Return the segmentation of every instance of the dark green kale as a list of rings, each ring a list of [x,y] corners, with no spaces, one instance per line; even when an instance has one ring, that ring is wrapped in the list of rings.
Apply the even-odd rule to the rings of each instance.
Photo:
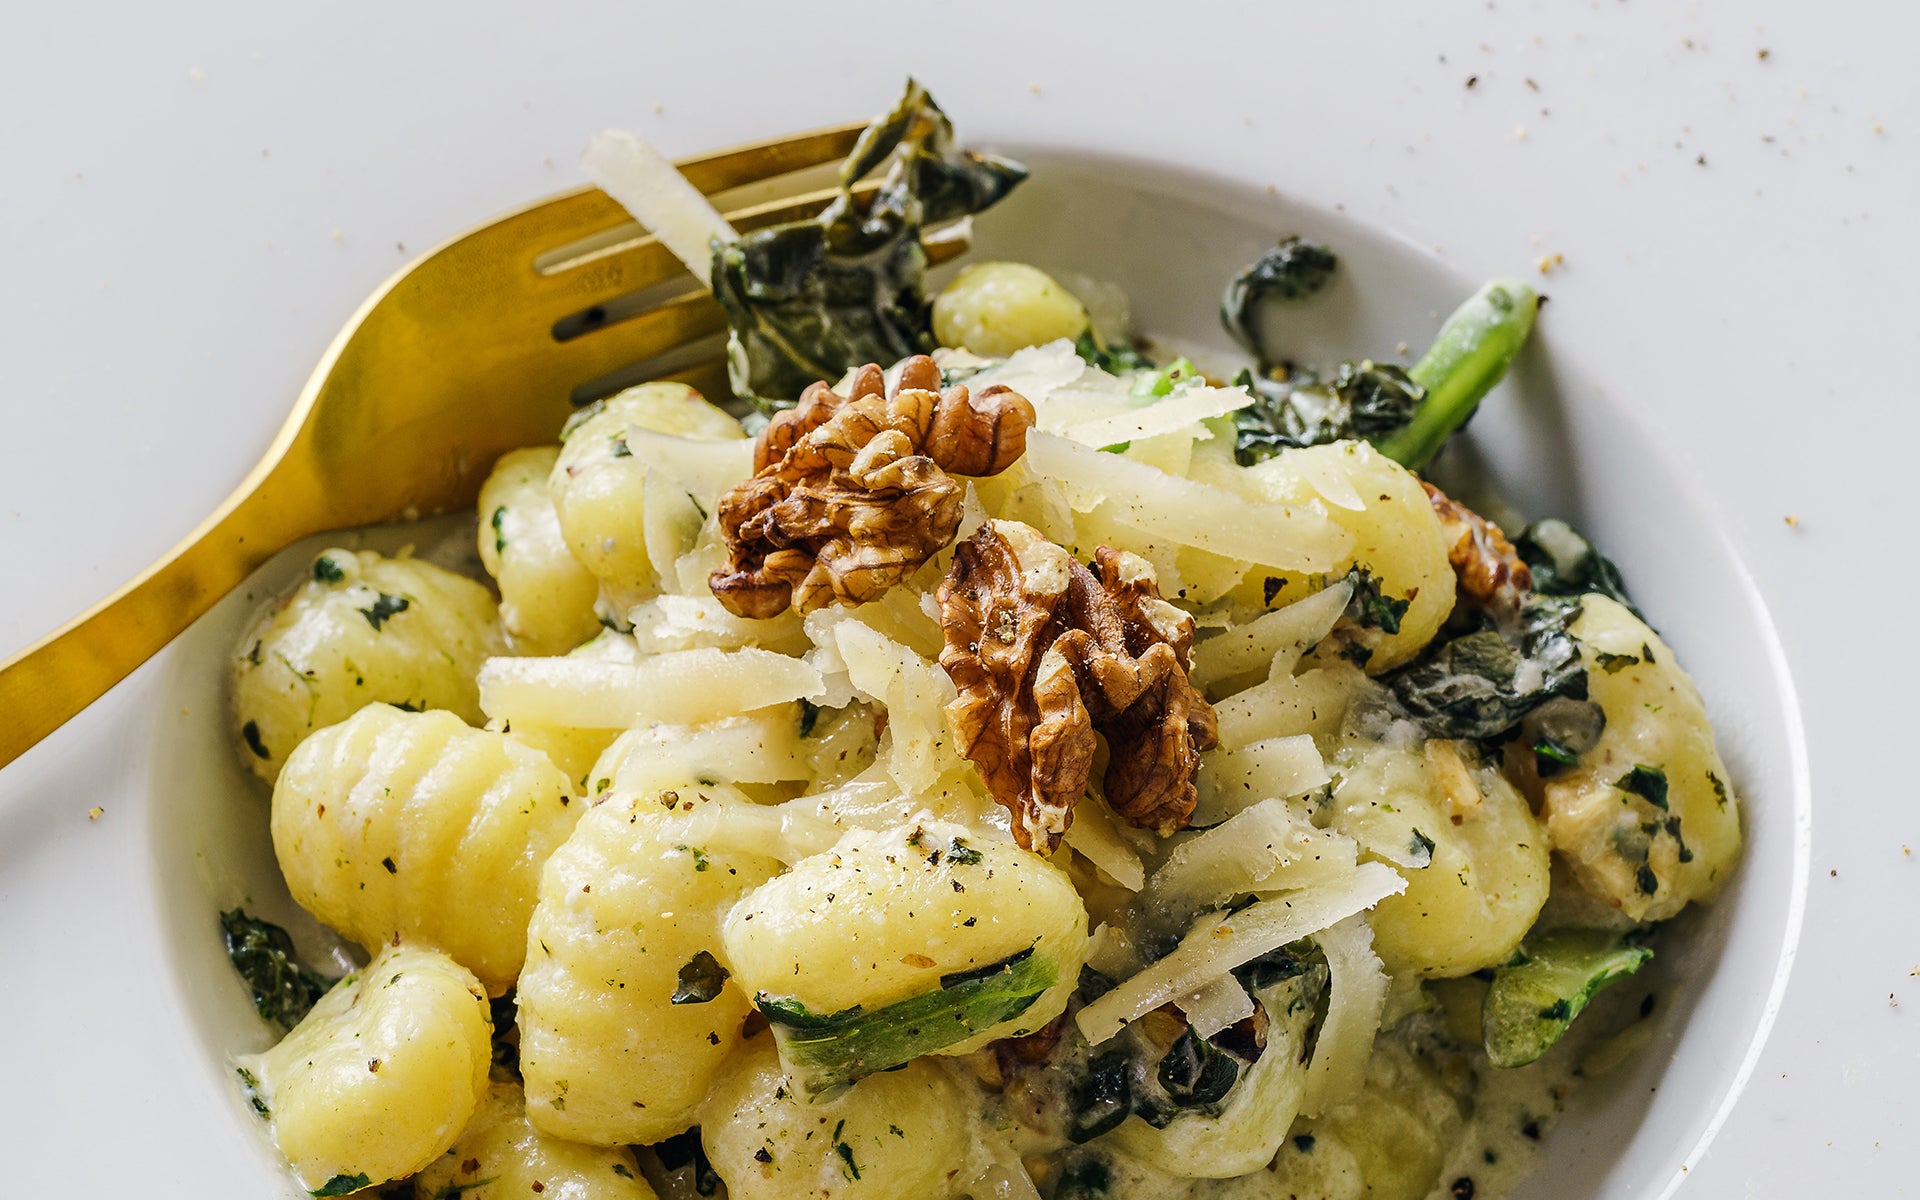
[[[1254,326],[1257,310],[1267,300],[1292,301],[1310,296],[1326,286],[1338,265],[1338,259],[1327,247],[1296,237],[1289,237],[1235,274],[1225,287],[1220,310],[1222,324],[1231,335],[1263,364],[1279,360],[1267,352]]]
[[[338,1174],[327,1180],[320,1188],[309,1191],[310,1196],[325,1198],[345,1196],[372,1186],[373,1181],[363,1172],[353,1174]]]
[[[238,908],[221,913],[221,924],[230,961],[251,990],[258,1015],[285,1030],[293,1029],[317,1001],[331,987],[333,982],[299,963],[291,938],[282,927],[250,917]]]
[[[1156,1074],[1157,1080],[1168,1097],[1182,1108],[1211,1108],[1223,1100],[1239,1077],[1240,1065],[1238,1060],[1189,1028],[1174,1043],[1160,1062]]]
[[[1090,365],[1110,374],[1117,375],[1133,371],[1154,369],[1155,364],[1131,345],[1106,346],[1090,328],[1081,334],[1075,344],[1075,353]]]
[[[754,1003],[770,1023],[783,1055],[797,1082],[810,1097],[825,1097],[870,1074],[887,1070],[960,1041],[1025,1012],[1057,979],[1057,965],[1052,956],[1030,949],[977,970],[943,976],[937,989],[869,1011],[860,1006],[829,1014],[815,1014],[796,1000],[759,993]]]
[[[1350,570],[1345,578],[1352,586],[1352,593],[1345,612],[1346,617],[1364,628],[1376,628],[1389,635],[1398,634],[1405,614],[1411,603],[1411,598],[1398,598],[1387,594],[1382,590],[1379,580],[1366,567],[1356,566]]]
[[[707,1003],[717,998],[730,974],[709,951],[701,950],[677,971],[677,987],[670,997],[670,1003],[675,1005]]]
[[[1589,593],[1603,594],[1619,602],[1640,616],[1629,596],[1618,567],[1596,549],[1592,542],[1565,521],[1550,518],[1534,522],[1513,540],[1516,551],[1530,569],[1534,591],[1546,595],[1575,597]]]
[[[1090,1141],[1123,1123],[1133,1110],[1130,1055],[1123,1049],[1110,1051],[1092,1057],[1069,1085],[1067,1091],[1067,1137],[1078,1145]]]
[[[1025,178],[1027,169],[1009,160],[957,149],[950,121],[917,81],[910,80],[898,105],[867,128],[841,169],[841,193],[818,217],[761,229],[715,246],[711,285],[729,320],[729,379],[735,393],[767,412],[789,406],[811,382],[837,379],[849,369],[870,362],[886,364],[933,348],[924,278],[928,259],[919,239],[923,227],[985,210]],[[853,185],[884,163],[891,163],[877,191],[865,203],[854,198]]]
[[[1654,953],[1632,936],[1601,930],[1568,928],[1528,935],[1513,960],[1497,969],[1482,1006],[1482,1035],[1489,1058],[1495,1067],[1512,1068],[1535,1061],[1563,1035],[1571,1023],[1600,989],[1638,970]]]
[[[1267,375],[1243,370],[1232,382],[1248,388],[1254,401],[1234,414],[1236,432],[1236,460],[1249,466],[1288,449],[1320,445],[1344,439],[1380,440],[1407,426],[1418,409],[1425,392],[1402,368],[1366,360],[1341,363],[1330,386],[1307,378],[1298,382],[1280,382]]]
[[[1587,677],[1575,641],[1567,630],[1581,611],[1577,602],[1558,598],[1531,596],[1507,628],[1485,626],[1432,644],[1420,658],[1382,678],[1406,712],[1432,737],[1488,740],[1505,736],[1529,714],[1555,697],[1587,698]]]

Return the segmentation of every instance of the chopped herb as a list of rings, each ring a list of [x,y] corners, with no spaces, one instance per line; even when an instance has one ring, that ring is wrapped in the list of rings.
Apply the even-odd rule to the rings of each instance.
[[[1550,738],[1542,738],[1534,743],[1532,749],[1536,759],[1536,769],[1543,778],[1557,773],[1559,769],[1577,764],[1578,755],[1569,748]]]
[[[376,631],[381,630],[385,622],[391,617],[408,609],[410,603],[406,598],[395,596],[380,592],[372,606],[358,610]]]
[[[250,719],[243,724],[242,729],[243,738],[251,752],[261,759],[270,759],[271,755],[262,738],[257,722]]]
[[[710,863],[708,857],[702,849],[682,844],[677,844],[674,849],[689,853],[693,859],[695,872],[704,872],[709,869]]]
[[[809,738],[814,732],[821,710],[819,706],[807,700],[800,700],[801,710],[799,724],[799,738],[804,739]]]
[[[616,458],[632,457],[632,452],[624,434],[618,435],[611,439],[612,446],[611,457]]]
[[[1615,786],[1628,793],[1639,796],[1663,811],[1668,809],[1668,781],[1664,771],[1660,768],[1637,763],[1628,773],[1617,780]]]
[[[1379,579],[1367,567],[1355,566],[1346,575],[1346,581],[1352,585],[1352,593],[1345,614],[1364,628],[1377,628],[1390,636],[1400,632],[1402,620],[1411,603],[1411,598],[1398,598],[1387,594],[1382,590]]]
[[[243,1089],[252,1109],[263,1119],[271,1119],[270,1107],[258,1093],[259,1079],[245,1067],[235,1069],[243,1085]]]
[[[946,858],[949,863],[959,865],[975,865],[984,860],[981,852],[969,846],[963,838],[955,837],[946,851]]]
[[[507,513],[507,507],[503,505],[495,508],[490,519],[490,524],[495,536],[496,553],[504,553],[507,543],[507,539],[503,529],[503,523]]]
[[[328,555],[322,555],[316,559],[313,565],[313,577],[316,582],[331,584],[341,582],[345,577],[345,572],[338,562]]]
[[[372,1180],[364,1173],[336,1174],[319,1188],[310,1191],[310,1195],[316,1197],[336,1197],[345,1196],[372,1186]]]
[[[849,1145],[839,1139],[839,1128],[835,1130],[834,1150],[843,1161],[843,1173],[848,1179],[856,1181],[860,1179],[860,1174],[853,1150]]]
[[[1709,770],[1706,775],[1714,794],[1717,806],[1724,810],[1728,804],[1729,794],[1725,782],[1715,773]]]
[[[730,974],[707,950],[701,950],[677,971],[677,987],[670,997],[670,1003],[675,1005],[708,1003],[718,996]]]
[[[291,938],[282,927],[247,916],[242,909],[236,908],[220,914],[228,956],[253,995],[256,1010],[262,1018],[289,1031],[297,1024],[333,983],[298,962]]]
[[[1415,859],[1431,863],[1435,842],[1417,828],[1412,830],[1409,852]]]
[[[1667,818],[1664,823],[1664,831],[1675,841],[1677,848],[1677,861],[1683,864],[1691,862],[1695,856],[1684,840],[1681,830],[1681,817],[1674,815]]]
[[[1292,1140],[1295,1147],[1301,1153],[1311,1152],[1316,1140],[1313,1134],[1300,1134],[1294,1136]]]
[[[1597,650],[1595,657],[1596,664],[1609,675],[1615,674],[1628,667],[1640,664],[1641,658],[1631,654],[1615,654]]]
[[[1650,896],[1656,894],[1658,889],[1658,877],[1650,865],[1643,863],[1638,867],[1635,877],[1636,887],[1641,894]]]

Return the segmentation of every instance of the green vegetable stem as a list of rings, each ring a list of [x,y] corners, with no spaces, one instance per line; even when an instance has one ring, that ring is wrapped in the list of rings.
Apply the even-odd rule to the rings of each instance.
[[[1450,315],[1430,347],[1408,374],[1427,391],[1409,424],[1378,442],[1381,451],[1414,471],[1426,466],[1451,434],[1472,415],[1481,400],[1501,379],[1531,332],[1539,301],[1535,292],[1519,280],[1505,279],[1488,283]]]

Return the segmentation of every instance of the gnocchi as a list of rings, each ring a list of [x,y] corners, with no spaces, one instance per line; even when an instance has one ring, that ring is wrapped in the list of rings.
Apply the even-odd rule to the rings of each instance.
[[[492,598],[481,585],[420,560],[333,549],[317,555],[304,582],[260,617],[244,638],[232,666],[232,709],[245,759],[253,771],[271,785],[294,748],[312,732],[340,722],[370,703],[447,710],[471,724],[483,723],[475,677],[481,660],[501,647]]]
[[[276,855],[294,898],[322,921],[372,950],[390,942],[423,942],[445,951],[499,995],[513,984],[526,953],[526,932],[542,863],[567,837],[578,817],[567,780],[543,755],[501,734],[471,729],[447,712],[414,713],[375,704],[309,738],[295,751],[274,790],[271,830]]]
[[[315,1194],[342,1195],[369,1185],[404,1178],[426,1167],[453,1145],[478,1108],[487,1088],[491,1026],[486,993],[472,974],[439,952],[407,945],[386,948],[364,969],[339,981],[280,1043],[262,1054],[241,1058],[238,1068],[298,1181]]]
[[[1089,328],[1089,314],[1079,299],[1050,276],[1029,264],[1013,262],[992,262],[967,266],[933,299],[932,316],[933,331],[942,346],[964,348],[976,354],[997,357],[1008,355],[1022,348],[1063,338],[1074,339]]]
[[[493,1080],[478,1112],[451,1148],[414,1178],[415,1200],[518,1200],[533,1194],[559,1200],[658,1200],[630,1150],[623,1147],[592,1147],[548,1136],[527,1121],[521,1088],[510,1080]]]
[[[561,654],[592,638],[601,628],[593,613],[598,586],[595,576],[576,559],[562,532],[547,484],[560,453],[560,447],[535,447],[510,452],[499,459],[480,491],[478,506],[481,519],[478,543],[482,564],[500,588],[500,622],[512,648],[525,654]]]

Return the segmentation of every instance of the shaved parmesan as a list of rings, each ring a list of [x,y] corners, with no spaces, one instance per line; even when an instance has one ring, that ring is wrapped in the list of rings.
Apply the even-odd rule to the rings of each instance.
[[[1222,974],[1261,955],[1326,928],[1405,889],[1405,881],[1389,867],[1378,863],[1363,863],[1344,884],[1259,901],[1237,913],[1204,920],[1170,953],[1080,1010],[1075,1021],[1088,1042],[1097,1045],[1118,1034],[1127,1023],[1168,1002],[1193,993]]]
[[[1251,687],[1215,704],[1220,746],[1230,751],[1263,739],[1295,735],[1331,735],[1338,730],[1350,699],[1365,677],[1356,669],[1344,663],[1331,667],[1311,670],[1296,676],[1285,676]]]
[[[1191,823],[1200,826],[1215,825],[1263,801],[1302,796],[1326,786],[1332,780],[1312,736],[1302,735],[1264,739],[1233,750],[1203,753],[1195,779],[1198,797]]]
[[[1243,387],[1218,388],[1202,386],[1190,386],[1176,390],[1151,404],[1108,417],[1069,425],[1060,431],[1064,436],[1097,448],[1181,431],[1201,421],[1231,413],[1249,404],[1251,400]],[[1211,432],[1203,428],[1198,434],[1203,441],[1211,436]]]
[[[798,730],[798,713],[793,705],[781,705],[762,713],[747,714],[703,725],[655,724],[622,732],[602,756],[591,774],[596,794],[603,785],[628,794],[705,781],[725,783],[767,783],[810,779],[811,771]]]
[[[624,440],[632,456],[677,482],[707,511],[712,511],[721,495],[753,474],[754,441],[748,439],[706,440],[683,437],[630,426]]]
[[[732,242],[739,236],[706,198],[652,145],[625,130],[611,129],[594,136],[581,156],[581,165],[586,174],[686,265],[702,284],[709,284],[714,241]]]
[[[1196,644],[1192,653],[1192,681],[1203,689],[1257,671],[1270,676],[1290,675],[1303,655],[1324,639],[1345,609],[1351,597],[1352,585],[1343,580],[1290,604]]]
[[[1215,828],[1180,843],[1150,878],[1143,897],[1149,909],[1197,910],[1218,906],[1230,897],[1248,892],[1268,892],[1339,883],[1352,876],[1358,855],[1353,841],[1339,834],[1318,829],[1281,799],[1261,801]]]
[[[1304,572],[1330,570],[1348,554],[1353,536],[1317,511],[1249,500],[1220,488],[1193,482],[1121,456],[1105,453],[1058,435],[1030,432],[1026,457],[1037,472],[1060,480],[1075,511],[1090,512],[1097,508],[1115,521],[1155,537],[1259,565]]]
[[[1088,800],[1076,806],[1073,823],[1068,830],[1064,839],[1066,845],[1080,854],[1119,885],[1131,891],[1140,891],[1145,879],[1144,868],[1139,857],[1115,830],[1104,806]]]
[[[1390,981],[1373,949],[1373,934],[1364,917],[1353,915],[1313,936],[1325,955],[1330,971],[1328,1009],[1308,1069],[1307,1081],[1300,1108],[1302,1115],[1317,1116],[1360,1093],[1386,1001]]]
[[[725,649],[773,645],[781,649],[804,649],[799,619],[790,612],[772,620],[749,620],[732,615],[709,593],[705,595],[664,594],[633,607],[629,613],[633,639],[642,655],[652,655],[672,651],[709,647]]]
[[[621,729],[656,721],[699,725],[744,712],[819,694],[824,689],[820,673],[805,661],[765,650],[694,649],[650,656],[631,664],[576,658],[489,658],[482,666],[478,680],[482,708],[490,718],[585,729]]]
[[[1192,994],[1176,1001],[1195,1033],[1204,1038],[1211,1038],[1221,1031],[1254,1014],[1253,1000],[1236,978],[1229,974],[1224,974],[1211,983]]]
[[[712,854],[733,853],[770,857],[789,864],[832,848],[845,832],[831,822],[796,808],[793,804],[761,805],[745,802],[724,802],[699,805],[677,819],[676,835]]]

